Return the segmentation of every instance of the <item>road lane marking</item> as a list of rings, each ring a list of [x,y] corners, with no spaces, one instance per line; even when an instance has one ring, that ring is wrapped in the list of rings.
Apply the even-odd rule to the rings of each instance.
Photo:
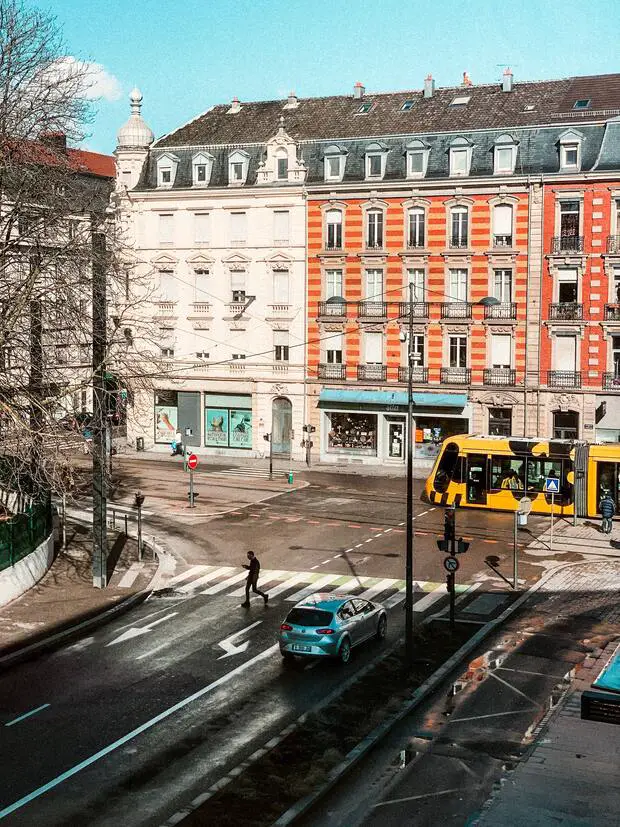
[[[327,558],[326,560],[322,561],[320,565],[325,565],[331,561],[331,558]]]
[[[359,543],[355,545],[354,548],[360,548],[362,545],[362,543]]]
[[[302,589],[287,597],[286,600],[289,602],[297,602],[303,599],[312,593],[320,591],[323,586],[329,585],[341,577],[339,575],[330,574],[322,577],[318,580]]]
[[[269,598],[271,599],[290,588],[302,582],[308,582],[308,575],[303,572],[298,572],[277,587],[269,591]]]
[[[292,575],[290,571],[282,570],[277,570],[275,571],[265,572],[265,576],[260,579],[261,590],[266,590],[269,584],[273,582],[279,582],[284,577]],[[241,597],[245,595],[245,586],[242,587],[230,593],[229,597]]]
[[[360,528],[363,526],[356,524],[348,524],[347,527],[350,528]]]
[[[224,654],[217,659],[219,660],[242,653],[249,647],[250,643],[249,639],[239,644],[234,643],[235,639],[236,639],[262,623],[262,620],[258,620],[246,627],[234,633],[216,644],[224,650]]]
[[[462,792],[462,788],[455,788],[453,789],[449,789],[431,792],[429,793],[384,801],[373,805],[373,808],[376,808],[413,801],[425,799],[426,798]]]
[[[237,675],[253,666],[257,663],[268,658],[280,648],[277,643],[270,647],[196,692],[165,710],[125,735],[54,778],[16,801],[0,810],[0,819],[4,818],[62,783],[159,723],[190,704],[228,682]]]
[[[143,654],[136,657],[135,660],[139,660],[147,658],[157,653],[168,646],[170,642],[166,641],[166,642]]]
[[[138,576],[145,567],[145,563],[132,563],[118,584],[118,588],[130,588],[133,584]]]
[[[166,581],[165,585],[170,586],[194,576],[197,574],[205,573],[213,568],[211,566],[203,565],[196,565],[185,571],[178,574]]]
[[[180,587],[176,591],[183,593],[188,593],[198,588],[202,585],[210,582],[222,576],[232,574],[236,568],[228,566],[229,567],[221,567],[211,571],[207,574]]]
[[[134,626],[129,628],[118,637],[106,644],[106,647],[140,636],[149,632],[156,626],[165,621],[178,615],[178,612],[173,612],[159,619],[141,627]]]
[[[49,707],[51,704],[47,703],[25,713],[10,721],[5,723],[5,727],[13,726],[13,725],[22,721],[28,718]]]
[[[370,576],[363,576],[361,577],[354,577],[334,589],[334,593],[343,594],[349,593],[359,587],[363,587],[363,585],[372,579]]]
[[[319,564],[316,565],[311,567],[311,570],[315,570],[315,569],[319,568]]]
[[[420,612],[424,611],[443,596],[447,594],[445,583],[437,586],[434,590],[426,595],[414,604],[414,611]]]
[[[393,586],[399,580],[390,578],[386,578],[381,580],[371,587],[367,589],[357,596],[359,598],[372,600],[377,595]]]
[[[207,589],[200,592],[200,594],[209,595],[217,594],[232,585],[235,585],[242,580],[246,580],[248,576],[248,571],[244,570]]]

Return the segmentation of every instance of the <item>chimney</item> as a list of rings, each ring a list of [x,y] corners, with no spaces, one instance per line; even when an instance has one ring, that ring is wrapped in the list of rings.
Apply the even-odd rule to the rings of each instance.
[[[470,87],[474,85],[473,84],[466,70],[465,72],[464,70],[463,75],[462,86],[466,87]]]
[[[359,81],[355,83],[353,97],[359,99],[363,98],[365,94],[365,86]]]
[[[41,133],[40,138],[41,142],[55,152],[66,154],[67,152],[67,143],[66,134],[62,132],[51,132],[47,133]]]
[[[503,72],[502,85],[502,92],[511,92],[513,89],[513,73],[508,66]]]
[[[296,108],[299,103],[298,99],[294,91],[291,91],[288,96],[287,103],[285,104],[285,108]]]
[[[236,96],[232,98],[230,110],[229,108],[228,113],[229,114],[233,114],[237,113],[241,110],[241,106],[238,98]]]
[[[432,74],[428,74],[424,81],[424,98],[432,98],[434,91],[435,87],[435,83],[433,79]]]

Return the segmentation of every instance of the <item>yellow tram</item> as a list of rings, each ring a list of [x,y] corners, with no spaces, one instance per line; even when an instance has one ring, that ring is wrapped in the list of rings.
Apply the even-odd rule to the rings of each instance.
[[[544,493],[545,478],[552,477],[558,478],[558,494],[554,496],[553,506],[555,514],[586,516],[596,516],[603,491],[608,491],[616,503],[616,510],[620,514],[620,443],[595,444],[577,440],[554,440],[468,435],[458,435],[445,439],[425,487],[425,498],[436,504],[511,511],[518,510],[520,498],[526,496],[532,499],[532,512],[546,514],[551,512],[551,495]]]

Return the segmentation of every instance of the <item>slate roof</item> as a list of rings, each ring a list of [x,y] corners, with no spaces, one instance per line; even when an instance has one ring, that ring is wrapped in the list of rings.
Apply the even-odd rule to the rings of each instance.
[[[467,87],[460,86],[436,89],[432,97],[424,99],[422,90],[382,93],[367,93],[361,101],[351,95],[300,99],[297,108],[287,109],[285,100],[242,103],[240,113],[229,114],[230,104],[217,105],[187,124],[159,139],[153,147],[163,147],[263,143],[274,135],[280,115],[284,115],[286,132],[296,141],[333,140],[364,137],[497,129],[559,123],[585,123],[598,116],[598,120],[620,113],[620,73],[558,80],[514,83],[512,92],[503,92],[500,83]],[[450,106],[451,100],[460,95],[470,95],[470,101],[464,106]],[[576,111],[573,107],[577,99],[591,100],[588,110]],[[368,114],[355,114],[362,102],[374,104]],[[404,101],[413,101],[413,107],[405,113],[401,109]]]

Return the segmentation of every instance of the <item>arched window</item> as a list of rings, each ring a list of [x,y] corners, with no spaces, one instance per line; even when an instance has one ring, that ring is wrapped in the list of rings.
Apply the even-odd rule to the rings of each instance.
[[[421,207],[413,207],[408,212],[407,239],[407,247],[412,249],[415,248],[423,248],[425,245],[425,210]]]
[[[498,204],[493,207],[493,247],[512,247],[513,241],[513,207],[509,204]]]
[[[366,211],[366,245],[367,249],[382,249],[384,241],[384,212],[380,209],[373,208]]]
[[[469,211],[466,206],[456,206],[451,208],[450,213],[451,222],[450,223],[450,231],[449,246],[452,248],[467,248],[468,244],[468,225]]]
[[[276,154],[276,176],[278,180],[288,180],[288,171],[289,163],[288,154],[285,149],[279,149]]]
[[[342,248],[342,228],[343,218],[342,211],[338,209],[331,209],[326,212],[325,219],[325,241],[326,249],[336,250]]]

